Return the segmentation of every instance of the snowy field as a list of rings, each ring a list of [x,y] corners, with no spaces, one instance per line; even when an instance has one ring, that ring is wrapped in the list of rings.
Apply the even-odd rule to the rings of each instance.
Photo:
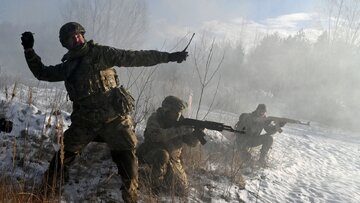
[[[188,198],[188,202],[258,202],[321,202],[356,203],[360,202],[360,135],[337,129],[333,129],[314,123],[310,127],[291,124],[286,125],[283,133],[274,135],[274,145],[270,152],[269,167],[248,173],[244,169],[246,184],[245,190],[241,190],[226,178],[207,174],[190,174],[191,193]],[[58,134],[56,130],[62,122],[65,130],[70,123],[69,114],[64,112],[57,116],[50,113],[50,109],[44,108],[43,102],[36,102],[41,108],[19,102],[15,99],[12,103],[1,103],[8,109],[3,113],[14,122],[14,129],[12,133],[0,133],[0,166],[1,178],[10,179],[20,187],[24,180],[30,184],[38,184],[42,174],[46,169],[54,151],[59,148],[56,142]],[[94,143],[87,147],[82,154],[75,162],[70,171],[70,182],[64,186],[63,194],[61,198],[63,202],[118,202],[121,198],[120,188],[121,180],[116,174],[116,165],[111,161],[109,152],[105,145]],[[210,115],[208,120],[224,122],[229,125],[234,125],[238,115],[223,112]],[[223,137],[221,133],[209,131],[208,143],[218,145],[231,143],[231,141]],[[159,202],[175,202],[180,201],[169,197],[160,197]],[[144,126],[140,125],[136,132],[141,136]],[[198,185],[202,187],[200,192]],[[0,95],[3,101],[4,96]]]
[[[336,130],[331,130],[318,127],[308,127],[304,126],[288,125],[282,134],[276,135],[270,158],[270,167],[259,171],[260,178],[248,179],[246,189],[259,194],[259,202],[336,202],[340,203],[347,202],[360,202],[360,140],[354,136],[352,141],[349,137],[353,137]],[[250,202],[254,202],[254,197],[248,194],[246,198]],[[343,137],[345,141],[341,141]]]

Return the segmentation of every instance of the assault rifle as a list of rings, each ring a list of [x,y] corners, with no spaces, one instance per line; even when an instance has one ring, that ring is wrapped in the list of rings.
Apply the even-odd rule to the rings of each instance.
[[[286,118],[276,117],[270,116],[265,118],[270,121],[274,121],[276,123],[291,123],[296,124],[305,125],[309,126],[310,124],[310,122],[302,122],[298,120]]]
[[[239,131],[234,129],[230,126],[226,125],[225,124],[211,121],[203,121],[194,119],[186,118],[185,118],[179,121],[178,122],[178,126],[188,126],[192,127],[196,130],[201,130],[207,128],[205,129],[220,131],[226,131],[235,132],[243,134],[246,132],[243,130]],[[207,142],[204,137],[204,134],[203,136],[199,135],[201,133],[195,133],[196,136],[199,140],[202,145],[203,145]]]
[[[0,132],[4,132],[9,133],[12,131],[13,126],[13,122],[5,119],[6,118],[0,118]]]
[[[282,131],[281,127],[283,127],[286,123],[290,123],[304,125],[310,126],[310,122],[302,122],[298,120],[286,118],[276,117],[270,116],[265,118],[267,121],[271,121],[275,122],[275,125],[278,132],[281,133]]]

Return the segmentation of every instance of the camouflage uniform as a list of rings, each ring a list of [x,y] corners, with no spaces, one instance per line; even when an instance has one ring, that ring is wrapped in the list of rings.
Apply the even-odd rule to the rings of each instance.
[[[188,189],[188,181],[187,176],[181,162],[181,156],[184,143],[194,148],[199,142],[199,141],[194,134],[193,129],[190,129],[182,127],[176,127],[168,122],[168,118],[166,117],[164,107],[161,107],[149,117],[144,135],[145,139],[138,149],[138,155],[140,160],[150,166],[151,170],[150,176],[152,183],[152,190],[173,189],[176,195],[183,195],[187,193]]]
[[[101,140],[106,142],[110,148],[113,161],[117,164],[118,172],[121,176],[124,184],[123,197],[126,202],[137,202],[138,175],[137,172],[138,166],[137,159],[135,155],[135,148],[137,141],[134,131],[132,119],[129,115],[129,111],[122,109],[117,106],[116,101],[118,100],[119,84],[118,77],[113,66],[124,66],[128,67],[143,66],[151,66],[161,63],[169,62],[169,53],[156,51],[130,51],[118,49],[106,46],[101,46],[90,41],[75,50],[70,50],[62,59],[63,63],[53,66],[45,66],[42,62],[40,57],[32,50],[25,51],[25,55],[27,63],[31,71],[37,79],[51,82],[64,81],[70,99],[73,103],[73,111],[71,115],[72,124],[64,134],[65,155],[64,164],[65,169],[89,142],[96,140]],[[50,177],[54,177],[55,166],[58,164],[59,156],[55,156],[50,164],[49,171]]]
[[[248,151],[251,148],[256,147],[261,145],[260,156],[259,160],[264,161],[268,152],[272,145],[273,141],[273,137],[271,136],[277,132],[277,127],[270,122],[272,121],[267,121],[263,118],[267,118],[258,115],[259,108],[251,113],[244,113],[240,115],[239,120],[235,126],[235,129],[240,130],[246,129],[246,134],[236,134],[236,142],[240,150],[244,150]],[[266,134],[261,134],[263,129],[265,130]]]

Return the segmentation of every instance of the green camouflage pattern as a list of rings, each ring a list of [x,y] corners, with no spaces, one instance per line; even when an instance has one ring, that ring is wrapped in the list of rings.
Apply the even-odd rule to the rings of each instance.
[[[89,41],[81,47],[69,51],[62,59],[63,63],[47,66],[43,64],[40,57],[36,54],[34,50],[26,50],[25,55],[28,66],[35,77],[40,80],[52,82],[64,81],[70,100],[73,101],[73,111],[71,115],[71,119],[72,123],[70,127],[64,134],[64,138],[65,152],[69,152],[77,154],[90,142],[100,140],[107,143],[112,153],[113,160],[117,165],[124,185],[123,198],[126,202],[136,202],[138,182],[137,168],[138,170],[137,159],[135,155],[135,147],[137,143],[137,139],[134,132],[132,118],[124,111],[119,111],[114,102],[117,98],[118,94],[114,94],[113,90],[118,88],[119,83],[117,74],[113,66],[123,67],[150,66],[168,62],[168,57],[169,53],[152,50],[146,51],[131,51],[118,49],[111,47],[99,45]]]
[[[181,163],[181,156],[184,143],[192,148],[199,144],[198,138],[192,134],[193,130],[188,128],[170,126],[165,123],[167,119],[164,115],[163,109],[160,108],[149,117],[144,135],[145,139],[138,149],[138,155],[141,160],[151,166],[151,177],[153,185],[152,184],[153,189],[160,186],[166,185],[166,188],[171,188],[178,193],[183,194],[187,192],[188,186],[188,179]]]
[[[245,134],[241,134],[246,137],[251,137],[260,136],[262,132],[263,128],[267,134],[272,134],[276,133],[276,127],[262,117],[257,116],[254,111],[251,113],[242,113],[239,118],[239,120],[235,126],[236,131],[237,130],[241,130],[245,128],[246,130]]]
[[[277,127],[267,120],[265,118],[267,117],[261,117],[256,115],[256,111],[255,111],[251,113],[244,113],[240,115],[239,120],[235,126],[235,130],[240,130],[245,129],[247,133],[243,134],[236,134],[236,142],[239,149],[244,150],[248,150],[254,147],[261,146],[260,155],[260,160],[265,158],[273,143],[273,137],[271,136],[277,132]],[[263,135],[262,132],[264,129],[265,133]]]
[[[98,129],[91,128],[88,126],[78,125],[75,123],[71,124],[68,130],[65,131],[64,136],[64,141],[65,145],[64,147],[65,151],[68,151],[76,153],[80,153],[83,148],[93,140],[101,140],[102,142],[106,142],[110,150],[114,150],[118,151],[125,150],[134,150],[137,143],[137,139],[134,130],[132,118],[128,115],[118,117],[113,121],[102,127]]]
[[[180,98],[173,96],[168,96],[163,100],[162,104],[162,108],[164,108],[175,111],[180,111],[184,110],[187,106],[186,102],[183,102]]]
[[[26,60],[30,69],[36,78],[40,80],[52,82],[64,81],[69,97],[73,102],[73,114],[72,123],[81,117],[85,120],[83,122],[92,125],[107,122],[118,115],[111,104],[112,99],[109,91],[119,85],[118,77],[113,66],[125,67],[148,66],[152,66],[160,63],[164,63],[168,62],[168,57],[169,53],[152,50],[142,51],[131,51],[118,49],[111,47],[99,45],[90,41],[86,43],[86,48],[73,54],[71,50],[64,56],[65,60],[63,63],[52,66],[45,66],[42,62],[40,57],[33,51],[29,51],[25,53]]]

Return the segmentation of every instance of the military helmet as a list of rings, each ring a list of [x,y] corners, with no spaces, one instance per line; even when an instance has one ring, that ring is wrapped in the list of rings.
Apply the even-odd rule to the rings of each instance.
[[[179,111],[183,110],[187,107],[187,103],[183,101],[177,97],[173,96],[168,96],[163,100],[162,104],[162,108],[164,108],[170,110]]]
[[[264,104],[258,104],[257,109],[256,107],[256,111],[259,111],[266,112],[266,105]]]
[[[85,34],[85,30],[83,26],[76,22],[69,22],[65,24],[60,28],[59,35],[60,42],[63,44],[63,42],[71,36],[78,33]]]

